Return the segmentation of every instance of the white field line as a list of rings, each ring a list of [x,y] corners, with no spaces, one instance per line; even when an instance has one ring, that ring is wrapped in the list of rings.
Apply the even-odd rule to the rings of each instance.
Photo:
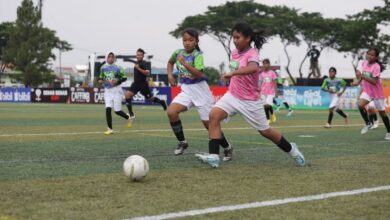
[[[42,133],[30,133],[8,134],[0,134],[0,137],[12,137],[33,136],[57,136],[78,135],[99,134],[103,134],[103,131],[92,131],[88,132],[64,132]],[[169,129],[139,129],[137,130],[122,130],[118,132],[121,133],[127,133],[148,132],[169,132],[173,130]],[[293,125],[289,126],[271,126],[274,128],[320,128],[324,126],[322,125]],[[234,128],[223,128],[223,130],[249,130],[254,129],[251,127],[238,127]],[[364,126],[361,124],[351,124],[347,125],[332,125],[332,127],[351,127]],[[206,131],[205,128],[187,128],[184,130],[189,131]]]
[[[372,188],[365,188],[353,190],[345,191],[334,192],[321,194],[304,196],[300,197],[295,197],[282,199],[272,200],[257,202],[241,204],[225,206],[214,207],[203,209],[194,210],[177,212],[171,213],[167,213],[159,215],[138,217],[125,220],[154,220],[169,219],[183,217],[199,215],[206,214],[239,210],[244,209],[257,208],[262,207],[282,205],[284,204],[302,202],[318,200],[322,200],[330,198],[345,196],[355,195],[372,192],[390,190],[390,185],[385,185]]]

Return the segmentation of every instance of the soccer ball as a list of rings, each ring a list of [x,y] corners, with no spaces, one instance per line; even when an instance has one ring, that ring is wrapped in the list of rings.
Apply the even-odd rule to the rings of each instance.
[[[147,174],[149,170],[149,166],[147,160],[141,156],[137,155],[131,155],[124,161],[123,165],[123,169],[124,173],[130,180],[134,181],[138,181],[144,178]]]

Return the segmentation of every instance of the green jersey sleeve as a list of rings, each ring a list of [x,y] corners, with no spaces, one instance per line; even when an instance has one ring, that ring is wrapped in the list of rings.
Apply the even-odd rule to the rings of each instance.
[[[170,58],[170,62],[175,63],[177,59],[177,55],[180,53],[180,49],[176,49],[178,50],[175,50],[172,54]]]
[[[194,64],[194,68],[200,71],[203,71],[204,69],[204,58],[202,54],[200,53],[195,57]]]
[[[347,84],[345,80],[343,79],[341,79],[340,82],[340,86],[343,88],[345,88]]]
[[[327,91],[328,90],[327,85],[327,81],[328,80],[324,79],[321,87],[322,90]]]

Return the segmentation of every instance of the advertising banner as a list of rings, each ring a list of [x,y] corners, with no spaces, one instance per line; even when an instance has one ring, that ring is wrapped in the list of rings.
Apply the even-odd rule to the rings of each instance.
[[[30,88],[0,88],[0,102],[31,102],[31,95]]]
[[[299,86],[294,87],[284,87],[284,98],[293,108],[298,109],[328,109],[330,102],[330,98],[329,93],[322,91],[319,87]],[[355,87],[348,87],[340,99],[340,107],[343,109],[356,109],[358,100],[360,93],[359,89]]]
[[[161,100],[165,100],[167,103],[168,105],[171,101],[171,88],[169,87],[150,87],[150,90],[153,96],[158,98]],[[160,105],[158,104],[149,102],[139,91],[133,98],[132,101],[133,104],[148,105]]]
[[[31,100],[32,102],[49,103],[67,103],[68,101],[69,93],[69,89],[67,88],[34,88],[36,89],[31,89]]]

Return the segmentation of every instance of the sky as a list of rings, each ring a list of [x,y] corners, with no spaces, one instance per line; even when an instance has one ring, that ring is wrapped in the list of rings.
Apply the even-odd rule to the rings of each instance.
[[[96,0],[92,1],[82,0],[43,0],[43,25],[55,31],[60,38],[67,41],[73,46],[73,50],[61,54],[61,66],[66,67],[74,67],[75,65],[88,63],[88,55],[94,53],[102,55],[112,50],[118,54],[134,54],[138,48],[142,48],[149,54],[154,56],[151,63],[155,67],[165,67],[170,56],[175,49],[182,48],[182,41],[169,35],[185,17],[204,13],[209,5],[214,6],[223,4],[227,1],[219,0],[146,0],[139,1],[121,0]],[[256,0],[256,2],[268,5],[284,5],[308,12],[319,12],[328,18],[344,18],[348,15],[383,4],[383,0]],[[333,50],[324,50],[319,59],[321,72],[327,74],[329,67],[334,66],[338,69],[338,75],[342,77],[350,77],[354,76],[351,59]],[[218,68],[221,62],[227,63],[227,56],[219,42],[208,36],[200,36],[200,46],[204,53],[205,65]],[[282,45],[278,39],[270,39],[260,52],[260,59],[269,58],[272,64],[284,66],[287,60],[283,51]],[[16,20],[16,10],[23,0],[0,0],[0,22]],[[298,76],[298,67],[306,52],[306,44],[299,47],[290,46],[288,50],[292,57],[290,69],[294,76]],[[131,63],[118,63],[125,67],[132,67]],[[307,60],[303,71],[308,72],[309,64]],[[53,62],[53,67],[59,66],[59,59]],[[32,0],[37,4],[39,0]],[[59,51],[54,51],[58,55]],[[286,74],[282,70],[282,75]]]

